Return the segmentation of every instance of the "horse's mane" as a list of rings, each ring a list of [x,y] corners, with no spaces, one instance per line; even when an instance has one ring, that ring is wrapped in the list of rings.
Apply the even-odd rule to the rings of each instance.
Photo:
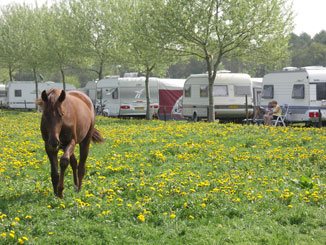
[[[47,94],[49,98],[49,101],[55,102],[54,99],[55,97],[55,100],[58,96],[59,94],[59,90],[53,88],[49,90],[48,89]],[[45,103],[42,99],[43,98],[39,98],[35,100],[35,104],[41,107],[43,108],[41,109],[44,109]],[[58,95],[56,96],[51,96],[49,95],[53,94]]]

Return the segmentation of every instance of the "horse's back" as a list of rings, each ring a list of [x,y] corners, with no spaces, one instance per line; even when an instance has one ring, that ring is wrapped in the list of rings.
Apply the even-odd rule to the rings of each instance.
[[[68,91],[67,94],[84,102],[86,105],[90,110],[93,115],[94,113],[94,109],[93,104],[91,100],[88,96],[83,93],[82,92],[73,90],[74,91]]]

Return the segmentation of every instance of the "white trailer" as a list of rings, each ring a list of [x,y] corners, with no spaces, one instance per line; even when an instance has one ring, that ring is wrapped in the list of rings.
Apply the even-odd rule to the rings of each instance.
[[[8,106],[7,101],[7,94],[6,85],[4,84],[0,84],[0,108],[6,107]]]
[[[107,77],[97,82],[97,88],[98,94],[97,101],[101,108],[103,106],[103,111],[106,115],[116,117],[144,117],[146,114],[146,106],[147,100],[146,100],[145,77]],[[149,81],[150,111],[151,116],[160,117],[162,120],[165,116],[168,120],[171,116],[171,113],[173,106],[178,98],[182,95],[184,80],[182,79],[163,79],[151,77]]]
[[[257,82],[254,82],[248,74],[226,72],[225,70],[217,73],[213,89],[215,118],[221,121],[237,121],[239,122],[246,118],[246,101],[245,97],[247,96],[247,102],[248,116],[253,115],[253,108],[259,100],[259,93],[261,90],[261,83]],[[195,74],[197,75],[192,75],[185,81],[183,97],[183,113],[184,117],[197,121],[203,118],[207,118],[209,102],[209,97],[208,74]]]
[[[326,122],[326,67],[316,66],[314,67],[307,67],[299,68],[291,67],[285,68],[281,71],[273,72],[265,75],[263,79],[263,90],[261,104],[265,107],[270,101],[275,100],[277,101],[279,105],[287,105],[288,107],[287,121],[291,123],[304,123],[308,125],[317,123],[319,119],[319,110],[323,121]]]
[[[7,94],[8,104],[9,108],[18,109],[34,109],[35,107],[36,94],[35,85],[35,81],[16,81],[7,83]],[[47,90],[52,88],[63,89],[63,83],[45,82],[38,82],[38,94],[40,97],[42,90]],[[66,84],[66,90],[72,90],[76,89],[74,85],[70,84]]]

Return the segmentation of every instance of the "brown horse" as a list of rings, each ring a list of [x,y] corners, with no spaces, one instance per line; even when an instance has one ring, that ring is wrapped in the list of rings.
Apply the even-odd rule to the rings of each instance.
[[[94,109],[91,101],[87,96],[80,92],[76,91],[65,92],[64,90],[52,89],[47,91],[44,90],[41,95],[41,99],[37,99],[36,103],[42,107],[43,113],[41,121],[41,130],[43,139],[45,143],[45,149],[51,164],[51,175],[54,192],[56,196],[63,198],[64,182],[64,176],[66,168],[70,164],[72,168],[75,187],[77,192],[81,189],[82,183],[85,173],[85,164],[89,151],[90,140],[96,143],[100,143],[104,141],[98,130],[94,128],[95,118]],[[77,143],[80,147],[80,154],[79,165],[77,161],[74,151]],[[58,171],[58,163],[57,154],[61,148],[64,152],[60,160],[60,177]]]

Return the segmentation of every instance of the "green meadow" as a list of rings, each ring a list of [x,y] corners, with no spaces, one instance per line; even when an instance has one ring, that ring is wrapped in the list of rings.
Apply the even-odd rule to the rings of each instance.
[[[325,244],[326,238],[326,129],[311,128],[249,126],[200,122],[127,120],[97,117],[96,126],[107,141],[102,145],[91,145],[83,187],[79,193],[74,191],[71,167],[66,170],[64,200],[54,196],[50,176],[50,167],[39,128],[41,114],[29,112],[0,111],[0,244]]]

